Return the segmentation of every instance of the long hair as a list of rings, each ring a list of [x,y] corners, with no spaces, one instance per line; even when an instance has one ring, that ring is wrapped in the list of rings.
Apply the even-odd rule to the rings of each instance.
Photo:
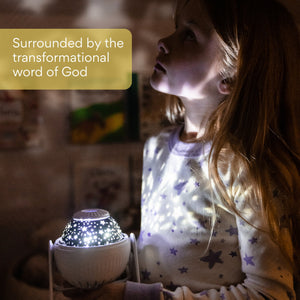
[[[260,205],[267,218],[272,238],[292,262],[291,250],[286,245],[282,231],[282,227],[286,227],[291,234],[294,248],[300,250],[296,233],[300,233],[299,218],[299,165],[300,141],[299,128],[300,112],[299,107],[300,87],[299,64],[300,46],[299,33],[296,26],[287,10],[280,4],[274,0],[202,0],[205,6],[219,38],[223,57],[221,75],[230,87],[231,92],[218,107],[211,117],[207,129],[207,136],[213,136],[212,147],[209,161],[211,177],[223,199],[225,205],[237,213],[243,215],[236,208],[233,200],[221,179],[219,166],[222,161],[222,153],[224,149],[230,149],[236,165],[243,166],[247,171],[247,183],[252,186],[254,193],[260,201]],[[280,191],[280,205],[274,205],[272,185]],[[174,113],[180,111],[180,120],[184,111],[181,104],[176,103]],[[232,183],[236,174],[232,171]]]

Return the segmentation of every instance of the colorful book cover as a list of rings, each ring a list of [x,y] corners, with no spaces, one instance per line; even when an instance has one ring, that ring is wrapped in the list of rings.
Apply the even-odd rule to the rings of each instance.
[[[137,75],[133,74],[131,87],[126,90],[77,90],[71,91],[70,133],[70,137],[71,143],[84,145],[108,142],[125,142],[139,140],[139,123],[138,84]]]
[[[125,137],[125,97],[126,95],[124,91],[90,91],[80,90],[78,91],[72,91],[70,121],[71,139],[71,143],[78,144],[95,144],[103,142],[117,142],[124,141]]]

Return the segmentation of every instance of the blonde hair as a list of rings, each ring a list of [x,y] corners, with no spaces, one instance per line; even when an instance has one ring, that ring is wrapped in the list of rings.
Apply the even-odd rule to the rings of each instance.
[[[274,0],[201,0],[205,6],[220,40],[220,46],[223,53],[223,57],[221,74],[231,89],[230,93],[211,116],[207,129],[207,136],[213,136],[210,160],[211,179],[216,184],[226,206],[241,216],[243,212],[238,212],[233,201],[221,179],[219,166],[223,164],[222,153],[224,149],[229,149],[237,168],[242,165],[248,173],[247,183],[252,185],[253,192],[260,201],[260,205],[267,218],[272,239],[279,245],[284,253],[293,261],[290,250],[286,245],[281,229],[287,227],[292,237],[294,248],[299,250],[299,240],[296,236],[300,229],[299,222],[299,170],[300,162],[299,155],[300,151],[299,138],[299,88],[299,60],[300,48],[299,33],[291,16],[283,6]],[[174,98],[168,102],[169,119],[174,123],[182,122],[184,108],[179,99]],[[280,207],[274,204],[272,186],[278,187],[281,197]],[[237,174],[232,170],[231,177],[231,183]]]

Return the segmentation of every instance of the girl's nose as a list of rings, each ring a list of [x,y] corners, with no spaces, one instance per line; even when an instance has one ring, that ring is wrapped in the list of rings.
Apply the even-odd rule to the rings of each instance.
[[[166,43],[166,38],[162,38],[164,39],[160,39],[158,42],[158,48],[159,52],[166,54],[169,53],[169,48]]]

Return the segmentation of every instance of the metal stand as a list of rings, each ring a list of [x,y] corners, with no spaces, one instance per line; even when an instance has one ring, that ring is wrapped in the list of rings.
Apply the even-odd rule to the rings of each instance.
[[[134,280],[136,280],[136,282],[140,283],[140,277],[139,266],[137,250],[137,246],[136,239],[134,233],[131,233],[130,236],[131,244],[131,248],[133,256],[133,264],[132,271],[134,272],[133,277]]]
[[[49,275],[49,299],[52,300],[53,300],[53,244],[51,240],[49,240],[48,257]]]

